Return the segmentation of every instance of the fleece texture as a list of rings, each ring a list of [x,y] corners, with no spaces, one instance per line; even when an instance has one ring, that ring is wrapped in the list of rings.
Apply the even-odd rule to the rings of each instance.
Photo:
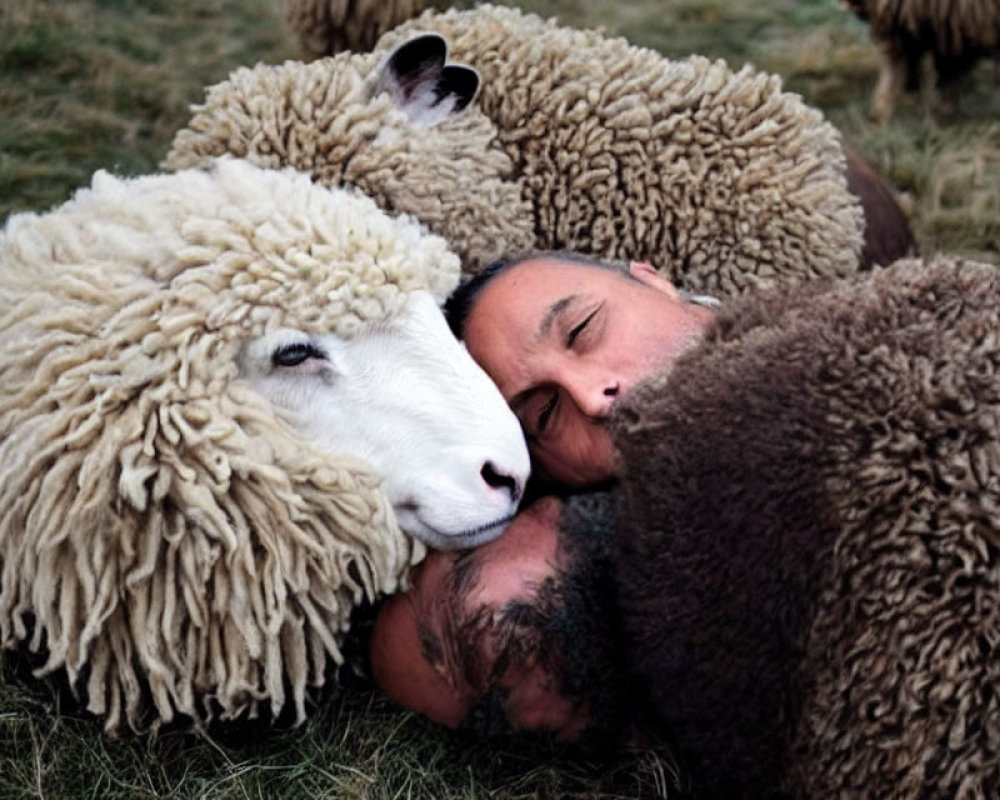
[[[625,465],[616,559],[621,606],[630,639],[630,659],[646,700],[694,767],[710,797],[995,797],[1000,778],[1000,275],[995,267],[942,257],[929,264],[909,260],[858,279],[743,298],[723,310],[713,334],[670,372],[635,389],[618,408],[614,431]]]
[[[498,257],[533,249],[568,249],[614,259],[648,259],[668,276],[693,291],[728,294],[781,280],[853,274],[858,268],[863,229],[862,209],[846,187],[844,155],[837,132],[816,111],[782,89],[779,78],[747,67],[734,73],[724,63],[695,56],[676,60],[594,32],[572,30],[515,9],[484,5],[470,11],[429,12],[385,34],[373,54],[342,54],[318,61],[241,69],[208,90],[206,100],[175,139],[164,164],[169,168],[200,166],[228,151],[267,166],[294,165],[326,185],[357,185],[386,209],[411,213],[450,242],[471,274]],[[385,94],[373,94],[382,61],[393,48],[426,31],[444,35],[453,62],[475,67],[482,81],[477,101],[430,127],[418,127]]]
[[[322,685],[355,604],[394,591],[423,549],[401,533],[375,476],[362,464],[319,451],[237,376],[237,357],[243,342],[280,327],[349,335],[398,308],[408,291],[427,288],[441,301],[459,279],[458,258],[413,220],[389,218],[369,200],[346,190],[328,190],[291,171],[271,171],[226,158],[212,169],[123,180],[101,172],[68,203],[48,213],[14,215],[0,234],[0,619],[2,642],[48,654],[41,674],[61,669],[110,731],[189,716],[194,721],[281,712],[288,705],[298,721],[305,715],[307,687]]]

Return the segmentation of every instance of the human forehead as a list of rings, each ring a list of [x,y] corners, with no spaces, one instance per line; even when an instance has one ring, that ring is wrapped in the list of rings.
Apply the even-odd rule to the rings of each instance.
[[[464,338],[469,351],[498,384],[505,395],[517,384],[530,379],[530,375],[518,374],[531,368],[525,356],[547,346],[547,339],[558,327],[553,324],[546,327],[545,320],[554,321],[560,311],[593,297],[608,298],[634,281],[614,269],[551,258],[542,258],[519,262],[501,271],[485,285],[471,307],[464,328]]]
[[[476,305],[500,301],[507,302],[511,294],[518,295],[521,301],[536,301],[540,305],[559,299],[565,291],[571,293],[627,286],[631,282],[630,277],[613,266],[556,257],[544,257],[525,260],[514,264],[497,274],[484,288]]]

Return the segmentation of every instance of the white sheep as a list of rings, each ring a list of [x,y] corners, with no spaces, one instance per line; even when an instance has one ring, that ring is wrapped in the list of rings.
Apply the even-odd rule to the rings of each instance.
[[[839,0],[843,5],[869,23],[872,35],[880,49],[880,69],[870,108],[870,117],[877,122],[886,122],[892,117],[897,99],[904,88],[912,91],[920,88],[922,63],[928,55],[932,58],[943,108],[947,114],[955,111],[958,90],[963,80],[981,57],[991,54],[1000,57],[1000,2],[996,0]]]
[[[399,527],[436,546],[465,546],[500,534],[528,477],[528,456],[516,421],[491,383],[450,335],[437,305],[459,279],[458,258],[413,220],[389,218],[364,196],[323,188],[293,171],[268,171],[228,158],[212,169],[123,180],[98,172],[91,187],[50,213],[13,215],[0,235],[0,597],[0,640],[48,654],[41,675],[61,669],[110,731],[186,716],[194,720],[283,712],[288,691],[297,721],[304,717],[307,687],[322,685],[355,605],[398,589],[424,548]]]

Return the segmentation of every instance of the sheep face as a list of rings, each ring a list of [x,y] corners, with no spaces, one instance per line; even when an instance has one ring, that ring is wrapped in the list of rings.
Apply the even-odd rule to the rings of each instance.
[[[491,381],[450,333],[435,300],[426,292],[412,292],[399,312],[381,323],[371,324],[352,339],[281,329],[250,342],[241,353],[240,372],[250,386],[287,414],[293,426],[320,449],[357,456],[377,472],[402,529],[433,547],[444,549],[477,546],[499,535],[515,511],[529,473],[529,458],[518,423]]]

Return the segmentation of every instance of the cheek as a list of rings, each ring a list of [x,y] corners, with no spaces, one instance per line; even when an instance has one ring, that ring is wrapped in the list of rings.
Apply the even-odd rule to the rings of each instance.
[[[611,436],[603,425],[589,421],[582,420],[566,428],[558,440],[532,450],[536,465],[542,475],[555,482],[578,487],[593,485],[609,480],[617,475],[617,460]]]
[[[502,336],[492,331],[482,333],[471,327],[466,330],[463,342],[469,354],[498,387],[506,399],[509,394],[503,390],[519,379],[519,372],[516,366],[524,357],[511,343],[514,335]]]

